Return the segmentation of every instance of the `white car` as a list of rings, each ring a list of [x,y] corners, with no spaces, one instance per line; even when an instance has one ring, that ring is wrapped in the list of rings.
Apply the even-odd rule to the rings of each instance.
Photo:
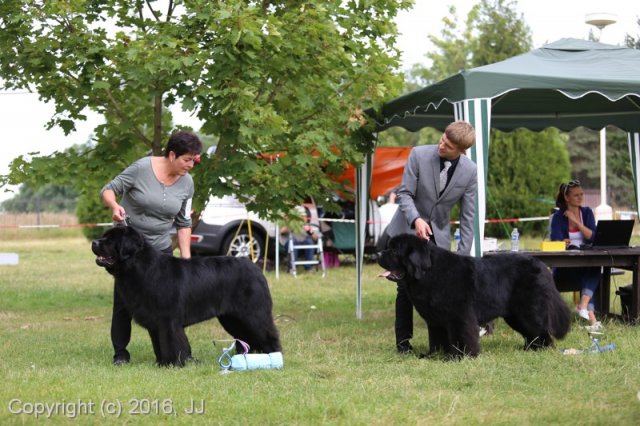
[[[226,255],[240,257],[249,257],[256,261],[266,256],[273,258],[274,251],[279,248],[275,243],[277,235],[279,240],[279,227],[274,223],[263,219],[254,213],[248,211],[245,206],[233,196],[225,196],[223,197],[212,197],[207,203],[199,221],[192,230],[191,245],[193,254]],[[312,223],[318,224],[318,215],[317,208],[314,203],[305,203],[304,206],[310,210]]]
[[[274,223],[263,219],[254,213],[247,211],[246,206],[233,196],[212,197],[207,203],[199,221],[193,228],[191,240],[191,247],[194,255],[226,255],[240,257],[250,257],[255,262],[265,257],[274,258],[274,254],[285,241],[281,240],[278,226]],[[376,202],[372,200],[369,205],[367,235],[366,246],[375,251],[375,244],[387,225],[387,219],[382,219],[380,211]],[[310,222],[321,229],[317,205],[312,200],[302,205],[310,211]],[[355,248],[355,239],[352,247],[347,246],[339,248],[347,252]],[[383,207],[383,214],[387,213]]]

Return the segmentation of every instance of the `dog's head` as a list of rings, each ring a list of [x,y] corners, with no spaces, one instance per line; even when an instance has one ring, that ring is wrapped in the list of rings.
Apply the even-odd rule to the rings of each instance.
[[[420,280],[427,272],[431,267],[430,247],[432,243],[410,234],[403,234],[394,237],[389,240],[387,249],[380,252],[378,256],[378,264],[387,271],[380,275],[394,282],[400,281],[406,278]]]
[[[144,240],[143,236],[131,227],[121,226],[117,226],[106,231],[101,238],[92,241],[92,250],[96,256],[96,264],[106,269],[110,272],[122,266],[128,261],[134,258],[137,253],[144,247]]]

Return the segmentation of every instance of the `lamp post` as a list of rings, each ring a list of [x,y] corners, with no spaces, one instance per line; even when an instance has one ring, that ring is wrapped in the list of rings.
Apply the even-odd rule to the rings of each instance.
[[[601,203],[595,208],[595,215],[597,220],[604,219],[613,219],[613,208],[607,204],[606,162],[606,126],[600,130],[600,175],[601,197]],[[616,15],[608,13],[593,13],[585,15],[585,23],[595,26],[599,29],[599,34],[598,41],[601,40],[603,29],[607,26],[616,23],[617,19]]]

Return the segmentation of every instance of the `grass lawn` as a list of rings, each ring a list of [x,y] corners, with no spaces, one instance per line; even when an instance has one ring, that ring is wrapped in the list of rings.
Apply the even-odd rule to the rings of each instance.
[[[274,313],[283,341],[285,368],[222,374],[217,361],[229,337],[215,320],[191,327],[187,330],[198,363],[182,368],[156,368],[150,341],[144,329],[135,325],[131,344],[132,364],[112,367],[109,333],[113,283],[111,277],[95,264],[89,243],[74,231],[47,238],[4,238],[0,230],[0,252],[17,252],[20,257],[18,266],[0,266],[0,424],[36,424],[49,417],[50,424],[215,424],[233,425],[258,424],[340,424],[359,425],[422,424],[502,424],[509,425],[586,424],[631,425],[640,424],[640,327],[605,320],[604,343],[616,343],[616,350],[597,354],[563,355],[560,348],[589,348],[589,337],[576,320],[569,335],[552,350],[524,353],[522,339],[499,319],[494,336],[482,337],[480,357],[454,362],[396,355],[393,332],[395,285],[377,277],[380,267],[370,263],[364,268],[362,321],[355,318],[355,271],[352,264],[329,270],[325,279],[315,272],[294,277],[283,273],[277,281],[272,271],[267,273],[274,301]],[[426,328],[416,315],[414,345],[421,351],[427,351]],[[629,275],[615,276],[612,288],[630,283]],[[612,303],[619,312],[619,299],[612,294]]]

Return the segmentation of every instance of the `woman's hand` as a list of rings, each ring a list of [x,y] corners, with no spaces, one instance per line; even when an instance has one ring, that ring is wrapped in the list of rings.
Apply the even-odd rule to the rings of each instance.
[[[115,204],[112,208],[112,219],[116,222],[121,222],[125,219],[126,215],[125,209],[120,205],[119,204]]]
[[[569,210],[565,211],[564,215],[569,221],[569,226],[574,228],[579,226],[580,222],[580,218],[573,212]]]
[[[112,212],[112,219],[116,222],[122,222],[126,218],[126,214],[125,210],[117,201],[116,196],[114,191],[110,189],[107,189],[102,192],[101,197],[104,203],[107,207],[111,208]]]
[[[570,228],[575,228],[579,230],[583,235],[586,239],[591,239],[593,234],[592,230],[585,225],[581,223],[579,215],[578,215],[568,210],[563,215],[568,218]]]

